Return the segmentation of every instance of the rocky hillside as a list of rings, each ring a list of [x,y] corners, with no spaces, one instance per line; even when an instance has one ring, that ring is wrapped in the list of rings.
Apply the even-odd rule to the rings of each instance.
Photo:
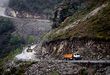
[[[47,50],[46,56],[43,57],[47,57],[47,56],[57,59],[62,59],[62,60],[64,59],[63,55],[66,53],[80,54],[82,56],[82,60],[109,60],[110,58],[110,49],[109,51],[110,47],[110,41],[107,40],[107,41],[100,39],[83,38],[82,38],[75,38],[71,40],[69,39],[55,40],[56,41],[47,42],[43,44],[42,52],[46,52],[44,51]]]
[[[89,10],[85,12],[85,10],[81,11],[81,14],[80,11],[76,13],[75,13],[71,16],[66,18],[63,22],[61,22],[58,28],[54,29],[49,33],[47,35],[48,40],[63,39],[70,38],[72,39],[74,37],[84,37],[95,38],[99,38],[108,39],[110,38],[109,31],[109,9],[110,11],[109,6],[110,8],[109,3],[110,2],[105,2],[107,1],[103,2],[103,4],[98,3],[97,5],[100,4],[99,6],[95,6],[90,9]]]
[[[110,20],[109,16],[110,8],[110,1],[108,0],[90,0],[88,1],[84,1],[83,4],[84,4],[82,9],[73,10],[75,11],[71,13],[68,11],[73,11],[71,10],[75,8],[67,8],[65,7],[70,7],[70,4],[63,5],[59,6],[57,11],[55,12],[53,20],[54,21],[53,28],[55,28],[48,33],[47,33],[44,38],[44,42],[42,45],[42,53],[44,53],[44,58],[48,58],[47,60],[51,59],[49,58],[60,59],[64,59],[63,56],[63,54],[70,52],[79,54],[81,55],[83,60],[110,60],[110,33],[109,35],[110,30],[110,26],[109,22]],[[47,62],[38,62],[27,68],[27,69],[25,73],[27,75],[28,73],[33,74],[38,74],[43,75],[45,71],[45,74],[47,75],[88,75],[106,75],[110,74],[110,70],[108,69],[109,65],[105,64],[81,64],[65,63]],[[73,0],[64,0],[64,2],[67,1],[67,3],[71,2],[70,3],[74,2]],[[77,1],[82,1],[80,0],[75,0],[77,4]],[[83,6],[78,5],[79,8]],[[48,67],[45,66],[48,65]],[[64,4],[63,2],[62,4]],[[68,14],[70,15],[67,15]],[[38,70],[35,70],[36,69]]]
[[[0,74],[3,75],[109,75],[110,73],[110,63],[106,64],[98,63],[80,63],[75,63],[75,64],[69,60],[65,60],[64,59],[63,55],[67,53],[78,54],[80,55],[82,60],[78,60],[81,61],[87,60],[92,61],[90,60],[99,61],[103,61],[107,62],[107,60],[110,60],[110,23],[109,25],[110,19],[110,1],[108,0],[63,0],[55,9],[53,20],[52,30],[50,30],[50,24],[52,23],[47,20],[26,19],[12,18],[11,19],[16,27],[15,26],[15,31],[11,34],[15,37],[20,38],[18,36],[28,39],[28,43],[38,42],[42,42],[33,49],[36,53],[34,54],[37,60],[38,61],[32,62],[24,62],[16,60],[12,61],[13,60],[7,61],[8,56],[5,61],[3,61],[0,65],[1,66],[2,65],[2,67],[0,67]],[[25,9],[27,6],[27,3],[24,5],[25,0],[20,1],[20,5],[24,7],[17,9],[13,6],[15,16],[16,18],[16,13],[19,13],[18,10],[23,12],[19,12],[22,13],[29,11],[28,8]],[[9,40],[12,44],[16,44],[16,40],[17,39],[13,38]],[[49,32],[45,35],[44,36],[42,40],[41,37],[45,32]],[[33,12],[37,12],[35,11],[30,10],[31,14],[33,14]],[[7,64],[4,67],[2,64]],[[67,62],[60,62],[64,60]],[[38,41],[33,40],[36,38]],[[10,55],[14,54],[13,51]],[[31,0],[31,2],[34,2],[34,0]],[[75,59],[71,60],[75,62]],[[23,15],[19,16],[23,17],[24,13]],[[15,34],[19,35],[15,36]],[[32,9],[34,9],[33,6]],[[19,51],[18,48],[17,51]],[[12,41],[14,40],[15,42]]]
[[[11,16],[15,16],[16,13],[16,17],[26,17],[30,18],[28,17],[35,18],[48,18],[52,13],[53,9],[56,5],[62,1],[63,0],[10,0],[9,2],[9,6],[8,10],[7,10],[7,14]],[[8,11],[11,11],[10,14]],[[12,9],[9,9],[10,8]]]
[[[103,55],[105,60],[107,56],[108,58],[110,54],[106,54],[109,53],[109,49],[110,45],[109,44],[110,36],[109,31],[110,33],[110,28],[109,19],[110,21],[109,15],[110,9],[110,5],[109,1],[99,0],[98,0],[94,2],[91,0],[92,1],[88,1],[87,4],[86,8],[89,8],[90,6],[92,7],[88,10],[84,8],[82,9],[84,10],[77,10],[75,14],[74,12],[73,15],[66,18],[60,23],[59,23],[58,27],[54,29],[45,35],[44,39],[47,43],[47,46],[44,42],[45,47],[49,52],[50,53],[54,56],[55,55],[57,56],[62,55],[59,57],[60,59],[65,51],[65,48],[68,48],[68,46],[70,51],[71,49],[71,52],[75,52],[80,54],[85,58],[83,59],[103,59]],[[87,54],[91,55],[91,57],[88,57],[88,55],[84,56],[85,52],[87,52]],[[105,53],[101,52],[104,51]],[[85,1],[84,3],[86,3]],[[94,7],[93,5],[94,3]],[[90,54],[89,53],[90,50]],[[91,4],[88,4],[89,3]],[[94,54],[91,54],[92,53]],[[100,57],[101,55],[101,58]]]

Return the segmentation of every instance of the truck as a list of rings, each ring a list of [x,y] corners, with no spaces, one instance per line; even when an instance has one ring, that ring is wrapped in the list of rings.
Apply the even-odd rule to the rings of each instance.
[[[63,55],[64,59],[69,60],[81,60],[81,55],[79,54],[67,53]]]

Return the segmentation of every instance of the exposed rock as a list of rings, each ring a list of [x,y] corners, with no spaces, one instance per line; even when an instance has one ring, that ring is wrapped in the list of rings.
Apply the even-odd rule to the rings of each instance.
[[[99,40],[101,41],[96,40],[92,40],[88,39],[89,40],[85,39],[74,39],[69,41],[65,40],[60,40],[52,41],[48,43],[43,46],[46,50],[50,56],[55,57],[56,55],[57,59],[63,59],[63,57],[62,57],[65,52],[67,52],[67,50],[72,53],[74,54],[77,53],[81,55],[82,57],[82,59],[90,60],[94,60],[107,59],[109,60],[110,59],[109,56],[110,55],[109,52],[110,54],[109,50],[110,46],[109,45],[110,42],[108,41],[109,42],[105,41],[103,41]],[[67,44],[66,46],[64,42],[68,43]],[[69,50],[68,48],[69,46]]]

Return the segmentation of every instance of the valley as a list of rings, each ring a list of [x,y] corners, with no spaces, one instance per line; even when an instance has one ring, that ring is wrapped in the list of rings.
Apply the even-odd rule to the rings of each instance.
[[[3,0],[5,1],[0,0],[0,29],[1,27],[0,36],[0,46],[1,44],[0,51],[0,75],[109,75],[110,73],[110,19],[110,1],[108,0],[92,0],[88,1],[82,0],[57,0],[53,1],[49,0],[45,1],[33,0],[34,1],[26,0],[24,1],[20,0],[15,0],[19,3],[17,3],[13,0],[7,1],[9,0]],[[42,5],[41,7],[37,2],[41,3]],[[47,4],[43,3],[46,2]],[[31,3],[26,3],[29,2]]]

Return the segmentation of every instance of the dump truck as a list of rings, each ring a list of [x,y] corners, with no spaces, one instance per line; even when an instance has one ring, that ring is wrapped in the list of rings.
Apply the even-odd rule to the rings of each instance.
[[[81,56],[79,54],[67,53],[63,55],[64,59],[65,59],[74,60],[72,59],[77,60],[81,60]]]

